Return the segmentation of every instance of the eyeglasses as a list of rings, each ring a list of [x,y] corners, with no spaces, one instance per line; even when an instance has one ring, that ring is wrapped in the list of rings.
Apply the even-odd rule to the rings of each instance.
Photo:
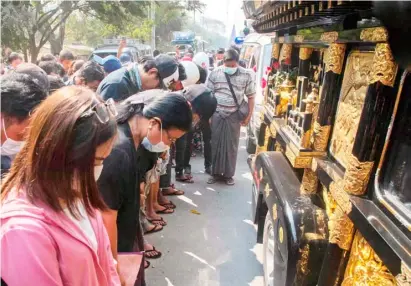
[[[96,114],[97,119],[102,123],[104,124],[110,121],[110,113],[112,117],[116,117],[118,114],[117,109],[116,109],[114,100],[111,98],[105,102],[99,103],[93,106],[82,114],[80,117],[88,117],[94,115],[92,114]]]

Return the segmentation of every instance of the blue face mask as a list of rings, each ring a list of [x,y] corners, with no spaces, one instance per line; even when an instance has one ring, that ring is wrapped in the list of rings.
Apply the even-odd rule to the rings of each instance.
[[[158,153],[163,153],[163,152],[168,150],[170,147],[163,142],[162,139],[162,124],[160,123],[161,128],[160,129],[160,135],[161,137],[160,142],[154,145],[155,144],[152,144],[148,137],[149,137],[149,132],[150,128],[147,132],[147,135],[143,140],[141,144],[145,147],[148,151]]]
[[[235,67],[224,67],[224,72],[229,75],[233,75],[237,70],[239,68]]]

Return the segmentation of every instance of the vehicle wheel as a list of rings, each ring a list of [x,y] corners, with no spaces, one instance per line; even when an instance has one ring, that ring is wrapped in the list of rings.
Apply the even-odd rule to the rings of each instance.
[[[274,286],[274,259],[275,247],[274,226],[271,217],[270,212],[267,213],[264,225],[263,242],[263,257],[264,279],[264,286]]]
[[[249,137],[251,136],[247,134],[246,143],[246,150],[248,154],[255,154],[256,152],[256,145],[254,141]]]

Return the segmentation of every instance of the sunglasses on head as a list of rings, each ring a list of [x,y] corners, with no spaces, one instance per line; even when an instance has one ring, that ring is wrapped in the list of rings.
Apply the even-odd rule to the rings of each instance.
[[[118,115],[117,109],[116,109],[114,100],[111,98],[104,102],[98,103],[94,105],[89,109],[83,113],[80,117],[87,117],[92,116],[94,113],[100,122],[104,124],[110,121],[110,115],[114,117]]]

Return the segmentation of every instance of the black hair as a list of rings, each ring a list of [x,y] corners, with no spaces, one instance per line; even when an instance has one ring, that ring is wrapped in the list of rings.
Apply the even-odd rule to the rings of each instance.
[[[59,75],[60,75],[60,67],[62,68],[60,64],[55,61],[40,61],[38,64],[39,67],[45,71],[47,75],[49,75],[53,73]]]
[[[15,60],[19,59],[22,60],[22,58],[18,53],[14,52],[11,52],[8,58],[9,65],[10,64]]]
[[[117,109],[118,113],[117,120],[118,123],[124,123],[134,116],[139,115],[143,116],[146,118],[150,119],[154,117],[161,119],[163,129],[176,128],[180,130],[187,131],[191,128],[192,118],[192,113],[190,105],[182,95],[178,93],[169,92],[155,99],[151,102],[145,105],[142,103],[133,103],[133,96],[125,100],[117,105]]]
[[[79,76],[79,77],[83,78],[86,82],[87,83],[95,81],[101,81],[103,80],[105,76],[104,71],[101,66],[93,61],[88,61],[82,66],[78,72]]]
[[[56,58],[51,54],[46,54],[42,56],[41,55],[40,62],[45,61],[56,61]]]
[[[72,52],[68,50],[62,50],[59,55],[60,60],[74,60],[75,58]]]
[[[180,63],[182,62],[178,62],[178,68],[179,76],[178,80],[181,81],[186,80],[187,78],[187,77],[184,66]]]
[[[154,50],[153,53],[153,57],[155,57],[159,55],[160,53],[160,51],[158,50]]]
[[[157,68],[156,64],[154,60],[151,56],[146,56],[148,57],[143,57],[140,63],[143,64],[143,68],[145,72],[147,72],[151,69],[153,68]]]
[[[203,120],[209,120],[216,110],[217,106],[217,101],[215,97],[212,93],[210,89],[195,98],[191,103],[192,108],[192,112],[198,114],[202,121]]]
[[[51,75],[48,75],[49,82],[50,84],[50,88],[49,92],[51,93],[65,86],[64,82],[62,81],[60,77]]]
[[[202,83],[204,84],[206,82],[207,78],[207,70],[198,65],[197,66],[199,70],[200,77],[198,83]]]
[[[239,54],[236,49],[231,48],[227,50],[224,54],[224,58],[229,58],[227,59],[232,60],[238,62],[239,60]]]
[[[28,117],[30,112],[46,98],[48,93],[47,89],[38,84],[32,76],[22,73],[11,73],[4,76],[0,79],[1,103],[1,113],[4,113],[6,117],[13,117],[19,120],[23,120]]]
[[[240,48],[234,45],[231,45],[230,49],[235,49],[233,50],[237,51],[238,54],[240,54]]]

